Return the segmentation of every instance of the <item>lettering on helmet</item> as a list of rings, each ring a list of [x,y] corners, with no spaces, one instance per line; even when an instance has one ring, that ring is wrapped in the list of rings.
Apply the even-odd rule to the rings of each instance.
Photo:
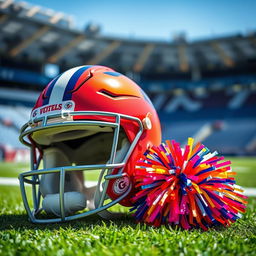
[[[49,114],[60,114],[63,112],[67,112],[74,111],[75,105],[76,104],[72,101],[64,101],[60,103],[46,105],[33,110],[31,114],[31,118],[33,119],[42,117]]]
[[[122,194],[128,189],[130,182],[128,177],[121,177],[123,178],[116,179],[113,185],[113,192],[118,195]]]
[[[40,109],[40,115],[44,114],[45,113],[57,110],[61,110],[62,108],[62,104],[54,104],[52,105],[51,105],[44,107]]]

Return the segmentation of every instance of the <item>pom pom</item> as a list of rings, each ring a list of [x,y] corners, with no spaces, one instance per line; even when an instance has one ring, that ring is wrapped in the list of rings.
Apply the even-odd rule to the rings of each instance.
[[[189,138],[186,146],[183,150],[178,143],[174,141],[167,141],[159,146],[154,146],[147,150],[137,164],[134,176],[135,185],[139,190],[132,199],[134,206],[131,211],[136,210],[134,214],[137,221],[156,226],[163,224],[173,224],[178,225],[185,229],[189,229],[193,227],[200,227],[205,230],[214,225],[222,225],[227,226],[241,217],[241,213],[245,213],[246,196],[242,195],[243,190],[239,186],[235,185],[235,179],[230,176],[235,175],[230,166],[231,161],[223,161],[225,157],[219,157],[217,152],[212,153],[203,145],[199,143],[193,148],[193,139]]]

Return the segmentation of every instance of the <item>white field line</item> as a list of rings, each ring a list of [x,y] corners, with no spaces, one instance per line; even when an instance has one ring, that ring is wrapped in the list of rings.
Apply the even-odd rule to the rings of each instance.
[[[242,167],[237,167],[233,168],[233,171],[238,172],[248,172],[250,168],[248,167],[244,167],[240,166]]]
[[[256,196],[256,188],[243,188],[244,190],[244,194],[247,196]]]
[[[0,185],[17,186],[19,185],[19,181],[18,178],[12,178],[0,177]],[[243,186],[244,191],[244,195],[249,196],[256,196],[256,188],[244,188]],[[92,187],[96,185],[97,185],[97,181],[86,181],[85,184],[86,187]]]
[[[19,186],[19,182],[18,178],[0,177],[0,185],[16,186]],[[97,185],[97,181],[86,181],[85,184],[86,187],[92,187],[96,185]]]

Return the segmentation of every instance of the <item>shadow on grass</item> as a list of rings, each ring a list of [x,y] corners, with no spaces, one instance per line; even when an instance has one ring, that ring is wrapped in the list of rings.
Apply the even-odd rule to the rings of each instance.
[[[80,219],[62,223],[42,224],[34,224],[29,221],[27,214],[23,213],[24,214],[4,214],[0,215],[0,231],[9,230],[13,229],[22,231],[23,230],[49,230],[72,229],[89,229],[114,226],[118,228],[129,227],[133,229],[138,228],[138,224],[135,222],[134,218],[131,213],[123,213],[120,217],[115,219],[109,220],[104,219],[97,215],[88,216]],[[210,231],[217,232],[223,232],[226,230],[230,230],[242,232],[245,230],[249,231],[255,234],[256,231],[255,226],[255,206],[256,200],[251,198],[250,197],[249,202],[250,207],[247,208],[247,211],[243,218],[232,224],[231,227],[226,228],[221,225],[218,225],[210,228],[208,232]],[[176,226],[172,226],[166,225],[165,227],[174,232],[187,231]],[[152,228],[152,227],[145,224],[140,224],[144,231],[145,230]],[[189,232],[197,231],[205,232],[197,228],[192,228]]]
[[[20,214],[0,215],[0,231],[9,230],[13,229],[21,231],[26,230],[50,230],[55,231],[53,230],[78,229],[76,230],[83,229],[88,229],[107,227],[114,226],[120,229],[124,227],[129,227],[133,229],[138,228],[138,225],[131,214],[125,213],[120,217],[115,219],[109,220],[104,219],[97,215],[90,216],[76,220],[61,223],[39,224],[34,224],[29,221],[26,214]],[[188,231],[176,226],[166,225],[165,228],[169,229],[175,233],[182,232],[186,232]],[[209,230],[220,232],[224,231],[226,228],[222,226],[215,226]],[[204,231],[199,228],[194,228],[189,231],[191,232],[196,231],[194,232],[204,233]],[[140,229],[143,225],[143,230],[151,229],[153,226],[141,224]]]
[[[134,220],[131,214],[125,213],[121,217],[114,219],[108,220],[104,219],[97,215],[89,216],[76,220],[60,223],[40,224],[36,224],[29,222],[27,214],[6,214],[0,215],[0,231],[15,229],[16,230],[33,230],[37,229],[44,230],[52,230],[67,229],[74,228],[78,229],[91,227],[92,225],[101,227],[104,226],[109,226],[114,225],[118,227],[131,226],[129,227],[135,228],[137,225]]]

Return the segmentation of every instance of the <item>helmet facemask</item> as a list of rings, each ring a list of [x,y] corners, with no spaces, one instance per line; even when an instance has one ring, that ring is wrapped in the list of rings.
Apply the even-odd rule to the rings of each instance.
[[[110,113],[99,112],[95,113],[91,112],[70,112],[67,117],[53,115],[49,115],[24,126],[21,135],[21,141],[31,147],[32,161],[32,171],[20,174],[21,191],[24,203],[26,209],[32,222],[39,223],[44,223],[65,221],[84,217],[96,213],[105,216],[104,211],[108,208],[119,202],[129,194],[131,187],[127,173],[123,172],[124,167],[139,139],[143,130],[141,121],[137,118]],[[128,186],[120,193],[120,197],[107,203],[106,199],[108,199],[107,190],[110,181],[114,179],[125,179]],[[138,131],[133,141],[129,141],[121,125],[121,119],[130,120],[137,123]],[[89,170],[99,173],[98,184],[93,187],[86,187],[84,184],[84,177]],[[105,117],[111,117],[112,122],[85,120],[81,119],[81,115],[94,115]],[[26,189],[24,183],[32,184],[33,206],[30,206],[27,199]],[[76,115],[79,115],[79,120],[74,121]],[[43,169],[39,168],[41,161],[43,164]],[[56,119],[60,118],[59,122],[51,122]],[[30,142],[24,137],[28,136]],[[48,215],[40,214],[41,213],[48,213]],[[48,218],[49,214],[54,217]]]

